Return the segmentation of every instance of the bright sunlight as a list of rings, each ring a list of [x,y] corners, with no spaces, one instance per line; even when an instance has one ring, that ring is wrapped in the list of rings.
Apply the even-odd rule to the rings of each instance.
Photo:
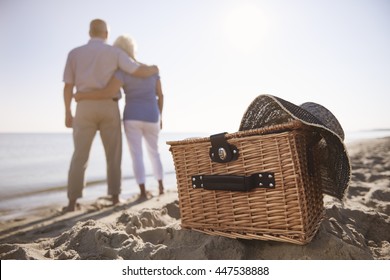
[[[243,3],[238,6],[233,7],[226,14],[224,22],[224,30],[230,43],[241,52],[251,53],[256,49],[264,39],[267,32],[267,22],[264,14],[259,7],[252,3]]]

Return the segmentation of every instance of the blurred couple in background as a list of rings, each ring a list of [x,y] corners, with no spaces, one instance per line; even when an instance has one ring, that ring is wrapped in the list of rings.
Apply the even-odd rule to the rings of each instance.
[[[121,88],[125,95],[125,105],[123,115],[123,124],[132,159],[134,175],[140,190],[140,200],[146,199],[152,195],[145,188],[145,172],[142,143],[144,138],[152,165],[153,173],[158,183],[158,194],[164,194],[163,176],[163,169],[158,148],[158,138],[162,126],[163,96],[158,66],[146,65],[137,61],[135,57],[135,43],[129,36],[123,35],[118,37],[112,46],[107,44],[108,32],[107,24],[101,19],[91,20],[89,33],[90,39],[88,43],[74,49],[69,52],[64,71],[64,84],[65,126],[73,129],[74,150],[68,174],[68,206],[63,210],[72,211],[77,209],[77,199],[81,198],[86,183],[85,175],[92,143],[97,131],[99,131],[105,151],[107,166],[107,177],[108,193],[111,197],[113,205],[119,204],[120,199],[122,175],[121,170],[122,146],[121,123],[118,101],[121,97]],[[71,106],[73,98],[77,103],[76,110],[74,117]]]

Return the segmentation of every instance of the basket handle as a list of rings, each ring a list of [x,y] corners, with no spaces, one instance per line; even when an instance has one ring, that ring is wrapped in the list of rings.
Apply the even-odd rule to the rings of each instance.
[[[192,183],[192,187],[195,189],[201,188],[207,190],[216,190],[239,191],[249,191],[255,188],[262,188],[271,189],[275,188],[275,182],[274,173],[266,172],[256,173],[249,176],[223,175],[197,175],[191,177]]]

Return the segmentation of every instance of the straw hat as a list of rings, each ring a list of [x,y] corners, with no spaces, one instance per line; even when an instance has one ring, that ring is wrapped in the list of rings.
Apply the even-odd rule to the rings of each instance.
[[[280,98],[270,95],[260,95],[250,104],[242,119],[239,130],[246,130],[280,124],[295,120],[299,120],[313,129],[313,132],[317,132],[320,136],[320,140],[316,145],[315,149],[319,164],[318,168],[320,173],[322,189],[323,193],[342,199],[345,191],[350,181],[351,171],[349,158],[344,143],[344,132],[340,124],[334,115],[326,108],[318,104],[310,102],[298,106]]]

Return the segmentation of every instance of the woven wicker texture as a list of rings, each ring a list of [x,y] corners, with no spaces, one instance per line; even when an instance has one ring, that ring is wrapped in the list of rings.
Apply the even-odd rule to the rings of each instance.
[[[322,219],[323,209],[323,197],[318,172],[307,165],[316,161],[313,142],[313,132],[309,130],[299,121],[294,121],[287,124],[283,124],[265,128],[227,134],[226,139],[240,150],[238,160],[223,164],[212,162],[209,156],[210,143],[209,138],[192,139],[180,141],[169,142],[176,170],[182,227],[194,229],[209,234],[237,238],[281,241],[299,244],[307,244],[314,236]],[[247,176],[260,172],[274,172],[276,187],[272,189],[257,188],[248,192],[217,191],[192,188],[191,176],[198,175],[241,175]]]

